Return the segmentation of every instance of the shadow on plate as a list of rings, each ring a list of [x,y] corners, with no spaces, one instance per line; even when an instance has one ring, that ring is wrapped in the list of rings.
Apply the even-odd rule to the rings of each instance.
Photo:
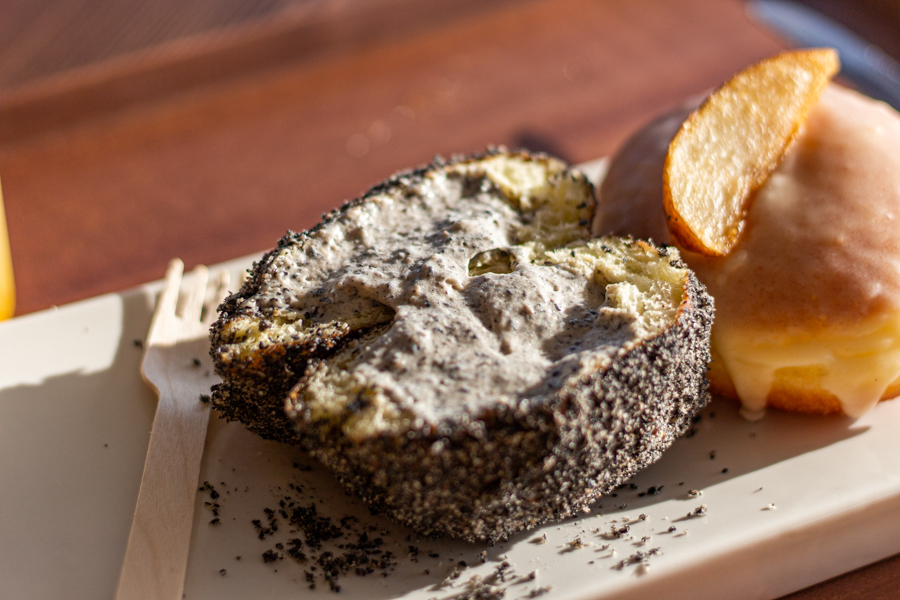
[[[855,425],[855,420],[841,416],[810,416],[771,410],[759,421],[749,421],[740,416],[738,403],[729,399],[715,397],[697,418],[691,431],[672,445],[659,461],[638,474],[598,504],[598,508],[608,514],[621,510],[631,511],[667,500],[676,499],[696,501],[687,493],[691,490],[701,490],[854,437],[867,431],[868,427]]]
[[[154,394],[143,384],[139,371],[143,351],[140,345],[146,334],[151,314],[148,298],[139,292],[97,299],[104,305],[100,320],[94,307],[76,305],[9,323],[13,338],[23,335],[17,327],[26,326],[27,335],[43,337],[46,345],[24,344],[23,348],[41,347],[41,355],[19,357],[23,363],[48,365],[27,371],[53,373],[39,380],[0,389],[0,564],[0,598],[111,598],[114,594],[132,520],[156,402]],[[29,380],[26,373],[5,372],[4,382]],[[54,374],[54,365],[84,365],[73,371]],[[36,565],[53,566],[41,569],[37,577]]]
[[[578,529],[566,526],[591,518],[584,517],[522,533],[494,547],[444,539],[425,539],[384,517],[371,514],[360,501],[346,493],[332,474],[297,448],[260,439],[237,424],[217,420],[210,427],[202,478],[216,490],[215,499],[206,490],[197,506],[194,546],[188,577],[189,598],[248,597],[261,588],[270,590],[272,598],[289,598],[298,593],[329,596],[337,585],[346,597],[379,600],[427,592],[427,598],[454,598],[466,589],[463,584],[474,575],[528,592],[538,587],[524,571],[502,571],[506,555],[515,547],[518,566],[524,569],[521,554],[552,556],[569,551],[559,540]],[[863,433],[849,419],[808,417],[774,413],[755,423],[740,418],[736,406],[718,400],[702,413],[692,436],[678,440],[664,457],[598,506],[608,516],[626,504],[629,511],[674,498],[687,500],[688,489],[702,489]],[[543,531],[554,534],[547,546],[534,545]]]

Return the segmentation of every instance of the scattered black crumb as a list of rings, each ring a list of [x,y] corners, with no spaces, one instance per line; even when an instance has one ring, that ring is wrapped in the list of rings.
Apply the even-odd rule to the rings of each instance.
[[[208,492],[210,500],[204,502],[204,506],[210,511],[213,517],[209,523],[209,525],[214,526],[221,524],[220,515],[221,504],[217,501],[220,497],[220,495],[209,481],[205,481],[199,488],[198,491],[203,492]]]
[[[252,520],[252,523],[256,531],[258,538],[262,540],[278,531],[278,521],[276,515],[276,511],[270,508],[265,508],[264,511],[267,517],[267,525],[263,525],[262,520],[258,519]]]
[[[365,576],[379,571],[385,577],[396,565],[396,556],[391,552],[383,549],[384,542],[381,537],[370,537],[370,532],[376,532],[378,527],[361,525],[356,517],[346,516],[338,519],[320,515],[315,501],[302,504],[287,494],[278,501],[278,509],[265,508],[267,524],[255,519],[253,523],[261,540],[278,533],[278,517],[286,522],[285,528],[292,534],[300,533],[303,537],[295,537],[276,543],[268,555],[283,558],[279,550],[298,563],[309,567],[304,572],[309,589],[315,589],[319,581],[324,581],[332,592],[340,592],[339,577],[352,573],[358,576]],[[408,556],[416,563],[421,552],[417,546],[408,545]],[[302,486],[291,484],[287,487],[293,492],[303,493]],[[309,470],[298,463],[293,463],[297,469]]]
[[[668,533],[672,533],[676,531],[677,530],[675,526],[673,525],[674,526],[670,526],[667,531]]]
[[[211,397],[210,395],[206,394],[201,394],[199,397],[200,402],[203,404],[209,404]]]
[[[445,578],[443,583],[446,585],[455,580],[459,578],[463,570],[458,567],[454,567],[450,574]]]
[[[648,488],[647,493],[647,494],[651,495],[655,495],[660,494],[664,486],[660,485],[661,486],[652,486]]]
[[[729,469],[727,468],[723,468],[722,471],[723,474],[728,473]]]
[[[262,553],[262,556],[264,563],[270,563],[274,562],[278,560],[283,560],[284,556],[276,551],[270,549]]]
[[[240,561],[242,557],[243,556],[239,555],[235,557],[235,560]]]
[[[487,552],[482,550],[479,554],[479,558],[481,563],[484,564],[487,562]]]
[[[622,537],[630,531],[630,528],[627,524],[620,527],[611,524],[610,531],[603,536],[607,539],[618,539]]]
[[[224,577],[227,573],[227,570],[223,568],[224,569],[220,569],[219,574]]]
[[[613,567],[615,569],[620,570],[627,566],[638,564],[646,564],[650,556],[658,553],[659,549],[658,548],[645,552],[639,551],[622,560]]]
[[[296,561],[301,564],[305,564],[307,560],[306,555],[302,552],[301,548],[303,544],[302,540],[298,538],[293,539],[288,541],[288,545],[287,554]]]
[[[134,339],[133,342],[134,346],[139,348],[143,348],[144,346],[144,344],[142,340],[138,339]]]
[[[198,358],[193,358],[192,361],[193,366],[196,367],[200,367],[202,363],[201,362]]]
[[[707,513],[707,505],[703,504],[694,509],[694,510],[686,515],[689,518],[693,518],[705,516]]]
[[[452,597],[452,600],[500,600],[504,598],[506,594],[506,590],[481,580],[469,582],[467,590],[457,595]]]
[[[710,459],[715,459],[717,454],[715,450],[711,450],[709,454]]]
[[[494,570],[494,577],[502,582],[506,583],[506,576],[510,573],[511,567],[510,562],[504,561]]]
[[[103,446],[104,448],[108,448],[108,443],[104,443]]]
[[[297,469],[303,472],[307,472],[312,471],[312,466],[307,465],[303,465],[297,462],[292,462],[292,466],[296,469]]]

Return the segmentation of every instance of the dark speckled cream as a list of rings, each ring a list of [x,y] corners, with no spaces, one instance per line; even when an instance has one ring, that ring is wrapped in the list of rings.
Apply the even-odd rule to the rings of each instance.
[[[300,444],[333,469],[344,483],[366,501],[424,533],[493,541],[548,520],[572,516],[655,459],[688,425],[691,416],[705,404],[711,300],[674,251],[623,238],[588,239],[594,203],[592,187],[581,174],[546,156],[492,152],[402,173],[331,214],[311,231],[288,235],[258,263],[241,291],[226,300],[211,333],[213,359],[224,382],[214,390],[213,404],[226,418],[239,420],[264,437]]]

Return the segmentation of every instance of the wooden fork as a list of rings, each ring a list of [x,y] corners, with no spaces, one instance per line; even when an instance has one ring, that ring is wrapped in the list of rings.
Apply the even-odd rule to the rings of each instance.
[[[206,305],[208,277],[207,267],[199,266],[193,270],[193,282],[182,299],[182,310],[177,312],[183,269],[183,262],[175,258],[168,267],[165,288],[158,301],[149,331],[141,370],[145,381],[159,394],[159,402],[153,426],[133,522],[115,600],[181,600],[183,592],[198,481],[209,416],[209,407],[201,401],[201,395],[207,394],[215,379],[208,355],[207,332],[215,314],[215,307],[224,297],[229,275],[224,270],[219,276],[210,302]]]

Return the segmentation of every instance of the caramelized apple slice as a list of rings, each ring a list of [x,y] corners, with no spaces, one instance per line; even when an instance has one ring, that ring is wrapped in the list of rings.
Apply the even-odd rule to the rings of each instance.
[[[782,53],[744,69],[718,89],[686,120],[670,143],[663,173],[664,206],[670,232],[682,247],[710,256],[725,256],[737,241],[751,197],[778,164],[824,88],[840,68],[837,53],[829,48]]]

